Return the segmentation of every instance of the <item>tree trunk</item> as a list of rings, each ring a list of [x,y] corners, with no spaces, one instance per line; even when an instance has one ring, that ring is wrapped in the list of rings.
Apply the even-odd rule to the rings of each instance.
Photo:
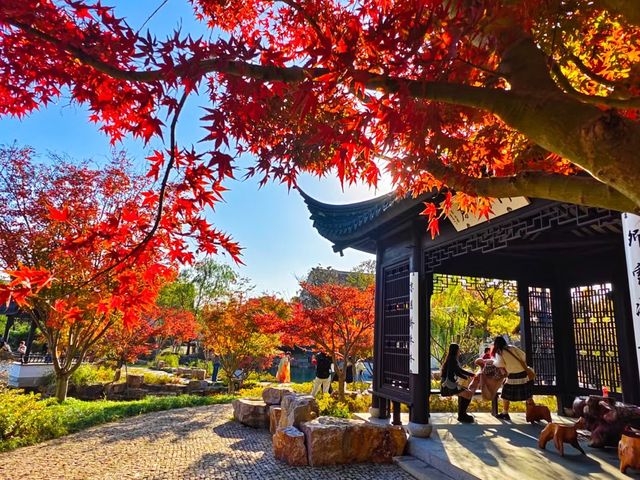
[[[345,399],[345,394],[346,372],[346,363],[345,366],[338,371],[338,397],[339,401],[343,402]]]
[[[70,376],[67,372],[66,374],[56,374],[56,390],[55,395],[59,402],[62,402],[66,400]]]

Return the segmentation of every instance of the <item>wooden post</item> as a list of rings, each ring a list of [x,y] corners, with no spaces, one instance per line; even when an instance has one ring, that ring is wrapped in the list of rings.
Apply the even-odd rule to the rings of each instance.
[[[392,401],[393,409],[393,417],[392,424],[395,425],[402,425],[401,416],[401,406],[400,402],[396,401]]]
[[[423,225],[414,225],[413,249],[410,265],[410,279],[411,283],[410,296],[410,385],[411,397],[410,422],[408,428],[411,434],[418,437],[428,437],[431,433],[431,425],[429,425],[429,398],[431,385],[430,354],[430,299],[433,289],[433,275],[424,273],[422,243],[425,230]]]

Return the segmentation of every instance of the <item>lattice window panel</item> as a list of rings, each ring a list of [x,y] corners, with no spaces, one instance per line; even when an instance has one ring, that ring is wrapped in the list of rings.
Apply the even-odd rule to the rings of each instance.
[[[493,287],[497,287],[503,289],[506,295],[510,296],[517,300],[517,282],[510,280],[490,279],[479,277],[473,277],[456,275],[440,274],[433,274],[434,283],[433,288],[434,293],[440,293],[452,286],[462,285],[464,288],[479,289],[484,289]]]
[[[529,360],[537,375],[535,381],[535,385],[546,386],[556,386],[556,364],[554,342],[553,321],[551,301],[551,292],[549,288],[537,287],[529,287],[528,295],[529,299],[529,321],[530,329],[528,341],[530,345],[531,357]]]
[[[597,231],[607,231],[608,227],[620,225],[620,214],[609,210],[583,207],[574,205],[562,204],[556,204],[544,209],[533,212],[530,216],[488,226],[479,232],[466,235],[458,233],[455,240],[425,251],[425,272],[431,272],[446,261],[473,252],[487,253],[506,248],[510,242],[521,239],[531,238],[541,233],[560,226],[577,227],[589,227]]]
[[[382,324],[382,385],[401,390],[409,390],[409,266],[409,262],[385,268],[383,272],[383,301]]]
[[[611,283],[571,288],[572,309],[579,387],[588,390],[601,391],[603,386],[607,386],[610,392],[621,393],[621,387],[616,326],[613,302],[610,295],[612,290]]]

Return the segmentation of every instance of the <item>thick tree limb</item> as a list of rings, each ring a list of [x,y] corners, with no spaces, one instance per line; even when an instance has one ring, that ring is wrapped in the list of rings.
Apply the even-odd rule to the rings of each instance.
[[[539,172],[526,172],[506,177],[485,177],[481,178],[468,176],[442,164],[439,160],[435,159],[426,162],[426,168],[429,173],[452,189],[494,198],[500,198],[522,196],[544,199],[627,212],[640,212],[640,207],[613,188],[590,177],[573,175],[569,176]]]

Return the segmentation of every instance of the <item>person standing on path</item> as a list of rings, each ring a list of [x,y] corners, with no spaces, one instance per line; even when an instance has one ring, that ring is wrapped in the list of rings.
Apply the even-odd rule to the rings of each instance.
[[[322,393],[328,393],[331,385],[331,367],[332,363],[331,358],[327,356],[324,352],[320,351],[311,362],[315,362],[316,368],[316,376],[314,380],[311,394],[314,398],[322,387]]]

